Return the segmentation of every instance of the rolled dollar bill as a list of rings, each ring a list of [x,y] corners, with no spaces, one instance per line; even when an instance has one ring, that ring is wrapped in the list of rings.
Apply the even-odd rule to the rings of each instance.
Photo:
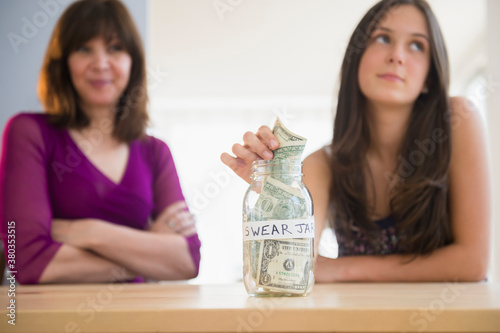
[[[307,141],[307,139],[299,135],[292,132],[283,125],[279,118],[277,118],[273,127],[273,133],[278,140],[279,146],[274,152],[274,159],[292,159],[301,158],[303,152]]]

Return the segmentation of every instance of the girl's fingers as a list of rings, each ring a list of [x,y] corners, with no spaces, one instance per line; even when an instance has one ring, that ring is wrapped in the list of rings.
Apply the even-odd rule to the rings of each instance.
[[[229,167],[234,171],[238,166],[239,164],[236,158],[224,152],[224,153],[221,154],[220,158],[223,163]]]
[[[244,143],[244,148],[259,156],[264,159],[272,159],[273,157],[272,151],[268,147],[264,141],[260,137],[255,134],[251,132],[246,132],[243,137]],[[234,148],[237,144],[233,146],[233,151],[234,153]]]
[[[273,158],[272,150],[276,150],[279,146],[277,138],[273,134],[271,129],[266,126],[261,126],[257,132],[258,133],[246,132],[243,136],[244,145],[238,144],[233,144],[232,151],[236,157],[234,157],[227,153],[222,153],[220,157],[221,161],[229,167],[239,176],[248,183],[251,183],[251,168],[254,161],[261,159],[265,159],[269,160]]]
[[[279,144],[277,139],[274,135],[271,129],[267,126],[261,126],[257,132],[256,135],[261,141],[265,143],[265,144],[270,150],[274,150],[278,148]]]
[[[240,159],[247,164],[251,164],[256,160],[260,158],[257,154],[247,147],[239,144],[234,144],[232,148],[232,152],[236,155],[236,157]]]
[[[236,158],[232,156],[227,153],[222,153],[220,157],[221,161],[229,167],[240,177],[247,182],[251,183],[251,179],[250,176],[252,172],[251,171],[252,162],[246,162],[240,158]]]

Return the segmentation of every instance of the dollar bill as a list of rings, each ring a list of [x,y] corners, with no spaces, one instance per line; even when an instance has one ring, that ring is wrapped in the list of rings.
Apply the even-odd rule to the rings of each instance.
[[[275,220],[298,219],[306,217],[307,213],[305,201],[304,197],[299,189],[287,185],[276,179],[269,177],[264,183],[260,194],[255,205],[254,212],[254,217],[256,221],[266,221],[271,219]]]
[[[312,240],[298,239],[291,239],[287,240],[264,240],[262,244],[262,250],[260,254],[257,281],[257,285],[273,291],[301,294],[305,292],[308,286],[309,273],[311,262],[311,244]]]
[[[307,140],[307,139],[303,137],[292,132],[283,125],[279,118],[277,118],[273,127],[273,133],[276,137],[280,146],[274,152],[274,159],[293,159],[300,158],[304,150]]]
[[[260,253],[261,245],[264,243],[261,241],[247,241],[245,245],[246,246],[248,246],[247,253],[250,253],[252,259],[253,258],[260,258]],[[257,260],[251,260],[251,268],[250,266],[252,278],[256,280],[257,280],[258,271],[259,267],[258,268],[259,261]]]

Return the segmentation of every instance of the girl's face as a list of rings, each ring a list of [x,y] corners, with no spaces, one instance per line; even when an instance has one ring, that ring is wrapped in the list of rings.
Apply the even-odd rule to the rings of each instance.
[[[69,55],[68,64],[72,82],[80,98],[83,108],[104,107],[110,107],[116,105],[121,95],[128,85],[132,62],[131,56],[125,51],[120,41],[116,38],[107,43],[101,36],[90,40]]]
[[[359,87],[370,103],[389,106],[407,106],[412,105],[419,95],[426,88],[425,83],[430,65],[430,51],[429,34],[425,17],[417,8],[411,5],[403,5],[389,10],[383,19],[373,32],[367,47],[361,58],[358,73]]]

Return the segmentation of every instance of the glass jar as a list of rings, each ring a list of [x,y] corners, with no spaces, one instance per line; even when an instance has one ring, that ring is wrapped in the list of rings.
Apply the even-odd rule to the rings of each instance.
[[[314,221],[312,200],[309,192],[302,181],[302,162],[298,159],[256,160],[252,167],[252,182],[245,195],[243,207],[243,268],[244,284],[249,295],[258,296],[306,296],[311,292],[314,281]]]

